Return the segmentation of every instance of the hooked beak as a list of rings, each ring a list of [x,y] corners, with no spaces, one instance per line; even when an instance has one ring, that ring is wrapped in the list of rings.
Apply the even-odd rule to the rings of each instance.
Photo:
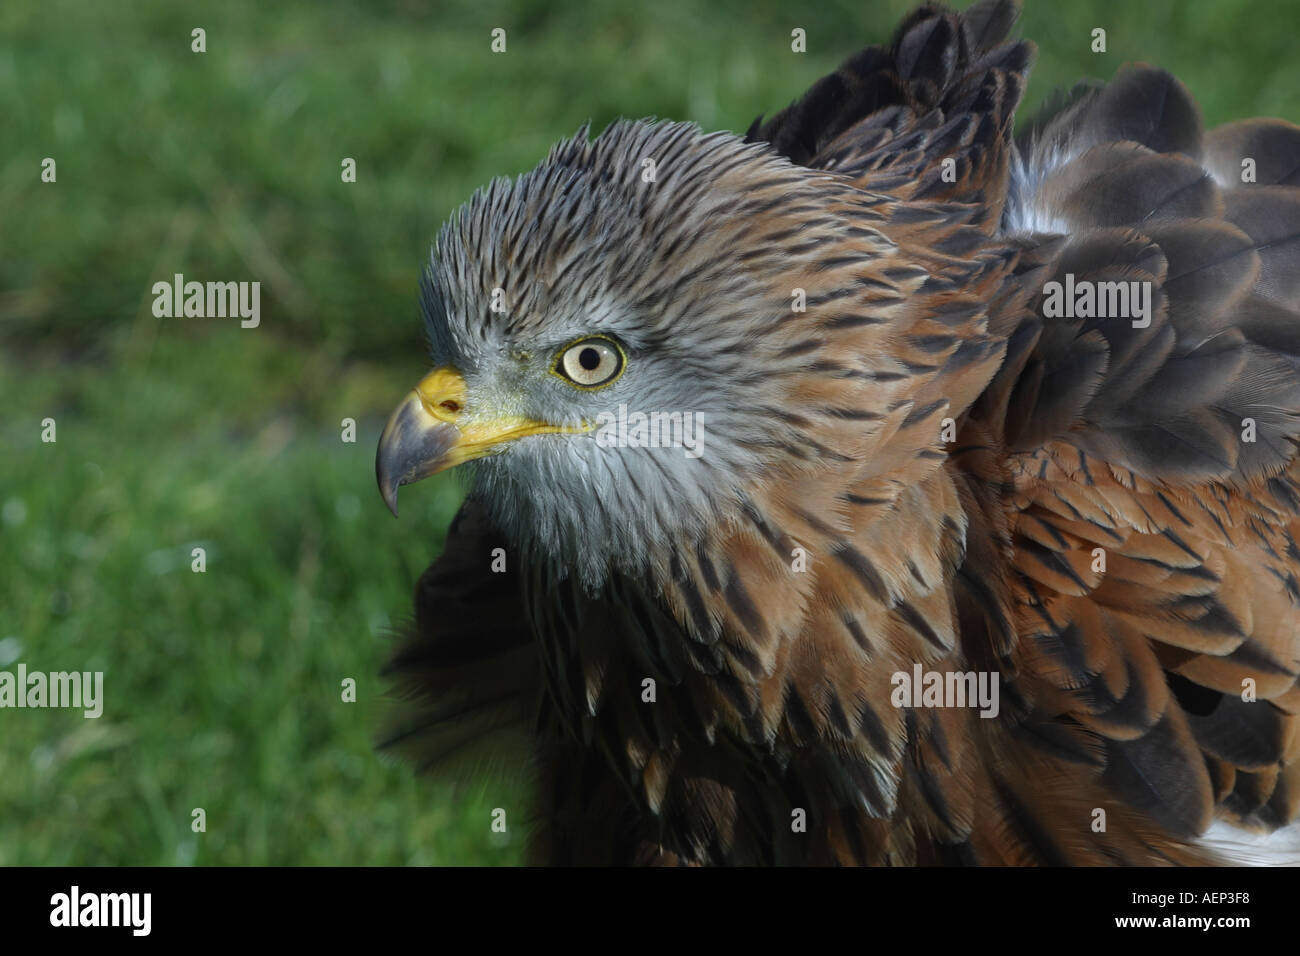
[[[558,426],[510,415],[484,417],[467,413],[468,390],[462,374],[452,366],[443,366],[428,374],[390,416],[379,442],[376,458],[376,476],[380,492],[390,511],[397,517],[397,493],[399,487],[492,453],[514,439],[535,434],[585,431],[583,427]]]

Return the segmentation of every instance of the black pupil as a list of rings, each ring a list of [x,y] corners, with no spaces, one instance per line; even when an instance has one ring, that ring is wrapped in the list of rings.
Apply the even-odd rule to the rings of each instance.
[[[587,371],[592,371],[599,367],[601,360],[600,354],[595,348],[587,347],[582,350],[578,356],[578,360],[583,369]]]

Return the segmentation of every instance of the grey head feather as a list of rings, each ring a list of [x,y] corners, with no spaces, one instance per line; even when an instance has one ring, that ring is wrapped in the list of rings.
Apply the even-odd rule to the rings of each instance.
[[[509,539],[597,588],[611,567],[632,571],[667,540],[690,540],[696,529],[735,509],[742,487],[778,457],[782,429],[793,428],[774,416],[789,385],[767,336],[790,316],[790,291],[772,282],[793,259],[778,243],[755,244],[760,212],[801,202],[811,210],[820,201],[826,175],[794,166],[762,144],[748,144],[730,133],[704,134],[694,123],[617,121],[592,141],[584,130],[557,145],[537,168],[513,180],[499,178],[475,194],[440,231],[423,284],[423,305],[433,360],[460,368],[469,385],[469,403],[569,425],[595,421],[601,413],[687,413],[704,432],[702,455],[691,458],[682,447],[601,447],[595,433],[530,436],[473,465],[475,485]],[[579,390],[552,372],[554,357],[567,343],[594,333],[615,338],[627,352],[627,369],[613,385],[598,391]]]

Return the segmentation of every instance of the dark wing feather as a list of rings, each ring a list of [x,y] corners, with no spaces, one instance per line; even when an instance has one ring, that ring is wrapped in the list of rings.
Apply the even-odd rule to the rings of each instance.
[[[1005,188],[1012,119],[1034,51],[1032,44],[1005,40],[1018,14],[1018,5],[1004,0],[983,0],[961,14],[928,3],[902,21],[890,46],[869,46],[813,86],[805,96],[764,123],[756,119],[746,138],[769,143],[775,150],[800,165],[837,171],[871,190],[888,191],[896,197],[972,203],[967,220],[977,225],[997,223]]]
[[[482,503],[472,498],[466,501],[450,525],[442,555],[421,575],[414,592],[414,620],[406,627],[399,645],[382,672],[403,704],[395,709],[378,745],[410,759],[420,771],[434,772],[451,781],[465,765],[520,772],[533,765],[532,731],[541,684],[536,648],[524,614],[517,555],[489,522]],[[493,572],[494,550],[506,549],[506,571]]]
[[[1292,125],[1264,119],[1235,124],[1202,137],[1199,115],[1186,89],[1160,70],[1136,66],[1102,89],[1085,89],[1024,135],[1005,226],[1061,233],[1042,247],[1052,281],[1146,281],[1153,288],[1151,324],[1141,329],[1122,318],[1047,318],[1039,295],[1018,334],[1035,342],[1021,360],[1006,364],[984,399],[990,417],[1003,416],[1018,489],[1013,531],[1023,632],[1035,669],[1058,690],[1037,697],[1036,706],[1088,729],[1103,745],[1105,787],[1171,832],[1193,837],[1218,812],[1270,828],[1296,818],[1300,749],[1300,592],[1294,584],[1300,572],[1300,469],[1295,448],[1300,436],[1300,312],[1296,311],[1300,191],[1292,184],[1300,140]],[[1249,155],[1261,173],[1258,183],[1243,182],[1241,160]],[[1243,701],[1243,681],[1258,692],[1258,701]],[[1100,350],[1105,362],[1081,361]]]

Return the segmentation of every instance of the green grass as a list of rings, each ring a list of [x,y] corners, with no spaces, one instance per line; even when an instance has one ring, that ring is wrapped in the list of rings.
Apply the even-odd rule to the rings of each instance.
[[[488,779],[452,791],[378,759],[372,749],[385,691],[375,675],[418,573],[437,551],[460,490],[444,477],[404,492],[402,521],[389,518],[372,486],[373,449],[383,415],[425,368],[414,290],[431,239],[448,212],[494,175],[522,173],[583,122],[652,114],[742,131],[757,113],[777,110],[865,41],[883,39],[910,1],[806,3],[664,0],[636,9],[615,0],[561,6],[548,0],[338,3],[10,1],[0,6],[0,210],[0,668],[104,670],[107,709],[98,721],[61,711],[0,711],[0,863],[512,863],[521,859],[518,830],[497,841],[488,827],[492,807],[521,808],[522,794]],[[1027,102],[1084,76],[1109,77],[1122,62],[1142,59],[1173,69],[1201,102],[1209,125],[1257,113],[1300,119],[1300,61],[1290,54],[1297,12],[1283,0],[1065,4],[1038,1],[1022,25],[1041,50]],[[154,319],[149,286],[178,272],[195,279],[262,280],[262,327],[243,331],[234,320]],[[1109,53],[1090,53],[1091,29],[1108,29]],[[809,53],[789,52],[792,27],[807,29]],[[508,53],[491,54],[489,31],[507,28]],[[189,52],[192,27],[207,29],[207,54]],[[39,183],[43,157],[57,159],[58,183]],[[340,182],[342,157],[358,160],[358,183]],[[344,416],[360,422],[355,445],[339,440]],[[56,418],[58,442],[40,442],[40,421]],[[206,548],[207,572],[190,571],[191,548]],[[340,701],[340,681],[357,680],[358,703]],[[207,833],[190,832],[193,808],[206,809]]]
[[[38,419],[5,423],[6,468],[19,479],[0,494],[6,557],[0,597],[5,613],[0,656],[24,660],[31,669],[104,671],[104,716],[94,721],[68,711],[6,710],[0,718],[0,863],[427,863],[515,861],[519,844],[495,845],[488,818],[492,807],[520,808],[519,794],[481,785],[454,799],[446,790],[416,782],[406,768],[383,764],[371,750],[384,692],[375,672],[409,603],[410,584],[440,544],[442,526],[461,493],[451,478],[436,480],[404,497],[403,522],[393,522],[374,491],[370,465],[379,428],[372,374],[355,368],[340,387],[325,380],[309,353],[293,353],[246,332],[205,343],[206,363],[195,363],[188,347],[161,340],[150,360],[110,370],[47,368],[4,371],[0,402],[56,419],[57,442],[41,443]],[[357,443],[343,443],[339,423],[345,416],[359,419]],[[191,811],[206,810],[207,833],[191,833]],[[342,702],[343,679],[356,680],[357,703]],[[206,572],[193,572],[191,552],[206,550]]]

